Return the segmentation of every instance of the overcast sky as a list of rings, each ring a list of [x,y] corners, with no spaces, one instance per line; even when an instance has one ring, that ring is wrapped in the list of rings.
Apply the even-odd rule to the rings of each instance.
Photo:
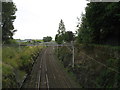
[[[17,18],[16,19],[14,23],[14,26],[18,31],[15,33],[14,38],[19,39],[41,39],[46,36],[52,36],[54,38],[57,33],[58,28],[60,20],[63,19],[66,29],[67,32],[69,30],[75,32],[77,23],[78,23],[77,18],[77,17],[81,17],[81,13],[84,12],[87,2],[86,0],[13,0],[18,10],[16,13]]]

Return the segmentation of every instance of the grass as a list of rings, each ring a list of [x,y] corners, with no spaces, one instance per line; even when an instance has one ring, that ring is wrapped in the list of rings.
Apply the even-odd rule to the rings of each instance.
[[[20,47],[7,46],[3,46],[2,55],[2,78],[3,88],[18,88],[23,80],[25,75],[29,73],[32,67],[33,62],[35,61],[35,57],[33,60],[33,56],[36,57],[38,53],[42,48],[43,47],[33,46],[28,46],[22,47],[18,48]]]

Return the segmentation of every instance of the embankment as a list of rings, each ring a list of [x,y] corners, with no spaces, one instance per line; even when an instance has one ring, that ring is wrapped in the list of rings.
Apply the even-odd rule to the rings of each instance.
[[[72,72],[75,76],[80,85],[85,88],[116,88],[120,87],[119,81],[120,81],[120,47],[115,47],[103,45],[75,45],[75,67],[73,68],[71,67],[72,63],[72,52],[69,50],[73,48],[63,47],[58,47],[60,48],[56,49],[57,55],[59,60],[61,60],[65,68],[68,68],[68,71]]]

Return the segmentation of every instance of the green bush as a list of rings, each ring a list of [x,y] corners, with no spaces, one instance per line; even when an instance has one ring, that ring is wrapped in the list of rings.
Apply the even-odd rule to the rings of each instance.
[[[70,48],[63,47],[59,47],[58,50],[55,51],[58,53],[56,53],[58,57],[59,60],[63,62],[64,67],[68,67],[71,63],[72,59],[72,52],[70,52]]]

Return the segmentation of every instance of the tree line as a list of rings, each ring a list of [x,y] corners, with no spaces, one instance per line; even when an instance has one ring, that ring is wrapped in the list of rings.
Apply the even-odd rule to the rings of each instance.
[[[82,15],[82,21],[80,26],[78,30],[78,41],[82,43],[89,43],[102,44],[119,45],[120,45],[120,2],[116,3],[112,3],[114,2],[110,3],[88,3],[86,9],[85,8],[86,13]]]
[[[55,39],[56,42],[60,44],[66,41],[70,41],[75,40],[80,43],[89,44],[101,44],[116,45],[120,45],[120,2],[117,3],[113,2],[106,3],[102,2],[98,3],[94,2],[95,3],[91,2],[92,3],[88,3],[86,8],[85,9],[85,14],[82,14],[81,23],[80,22],[77,26],[78,28],[77,33],[77,37],[75,37],[73,33],[70,31],[65,32],[65,26],[63,20],[60,21],[58,30],[58,34],[56,34]]]

